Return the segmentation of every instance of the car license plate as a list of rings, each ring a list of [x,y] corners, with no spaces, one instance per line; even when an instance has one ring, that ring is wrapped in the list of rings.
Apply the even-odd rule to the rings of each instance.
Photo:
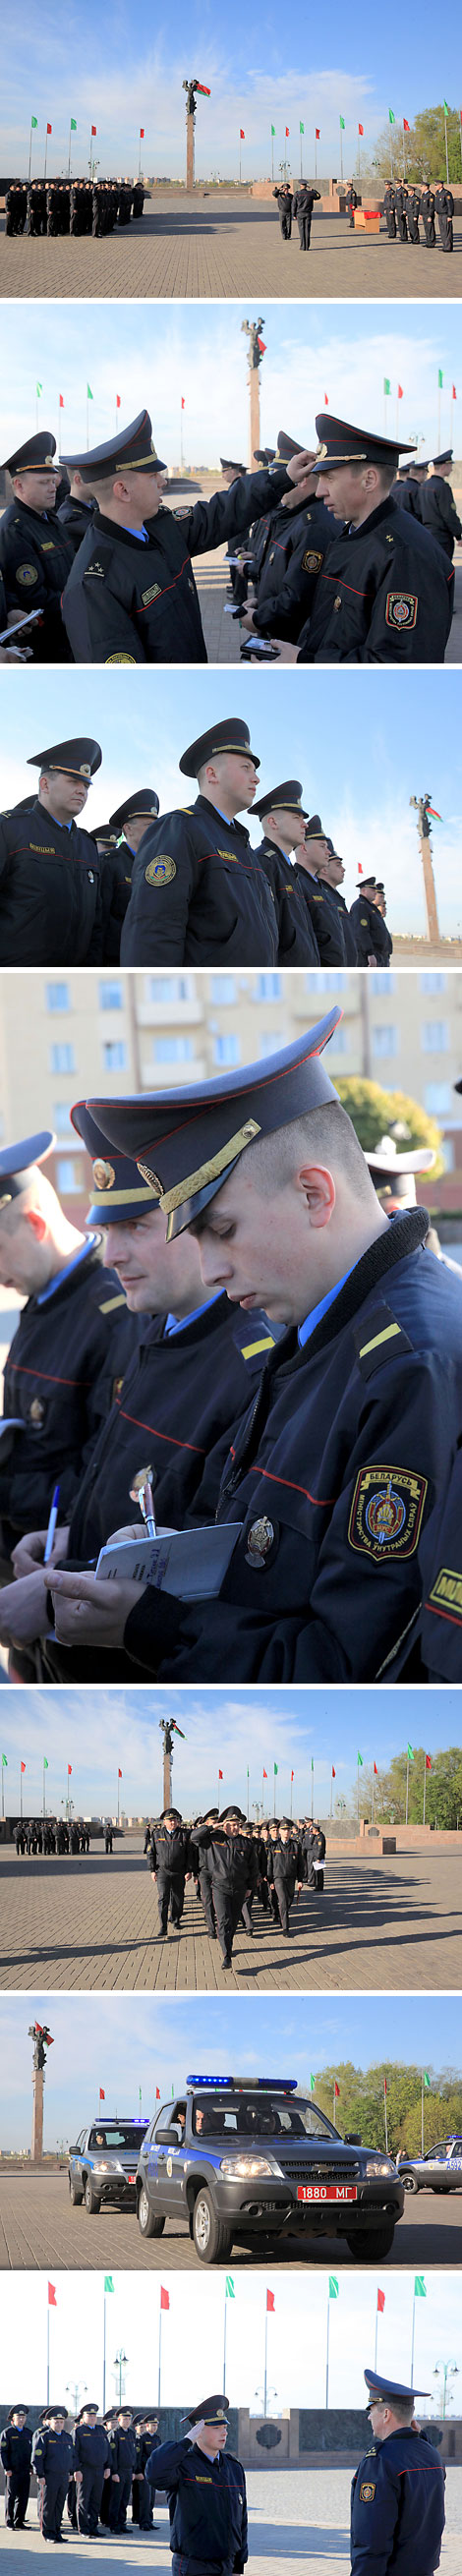
[[[127,2177],[127,2181],[130,2186],[134,2186],[136,2177],[134,2173],[130,2173]]]
[[[355,2186],[341,2185],[305,2185],[297,2187],[297,2200],[305,2203],[333,2201],[338,2202],[349,2202],[357,2200],[357,2190]]]

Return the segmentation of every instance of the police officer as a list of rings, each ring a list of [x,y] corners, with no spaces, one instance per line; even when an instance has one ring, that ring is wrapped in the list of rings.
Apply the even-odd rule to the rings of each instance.
[[[364,2374],[369,2396],[367,2411],[373,2441],[353,2477],[351,2500],[351,2576],[374,2576],[378,2565],[386,2576],[401,2562],[407,2576],[431,2576],[439,2565],[441,2542],[445,2524],[444,2473],[437,2448],[415,2422],[415,2399],[426,2394],[367,2369]]]
[[[217,1938],[217,1932],[211,1871],[211,1843],[204,1846],[198,1844],[196,1838],[196,1826],[205,1826],[211,1831],[213,1843],[213,1829],[219,1820],[219,1810],[217,1806],[211,1806],[204,1815],[196,1817],[192,1838],[192,1851],[195,1855],[191,1865],[197,1867],[197,1892],[203,1907],[208,1934],[214,1942]]]
[[[13,482],[14,501],[7,506],[0,523],[0,565],[5,585],[8,610],[20,607],[24,615],[31,609],[43,610],[42,622],[29,630],[34,661],[59,662],[73,660],[61,616],[61,595],[72,561],[72,548],[54,513],[59,467],[55,466],[56,440],[46,430],[23,442],[3,463]]]
[[[229,537],[226,552],[226,557],[229,579],[228,586],[235,605],[240,607],[247,597],[248,581],[248,567],[246,558],[249,536],[249,528],[240,533],[239,542]],[[245,465],[241,461],[220,458],[220,462],[223,479],[227,489],[246,473]],[[240,560],[235,560],[237,552]]]
[[[172,1931],[179,1932],[184,1905],[185,1881],[190,1874],[190,1839],[189,1830],[183,1823],[179,1809],[172,1808],[164,1811],[154,1829],[152,1839],[152,1873],[157,1882],[159,1910],[159,1934],[161,1938],[167,1938],[169,1913]]]
[[[76,468],[71,477],[65,497],[57,505],[57,519],[65,531],[74,553],[77,552],[95,515],[96,503],[84,485],[80,472]]]
[[[32,2451],[32,2432],[27,2420],[29,2407],[15,2403],[9,2410],[6,2423],[0,2434],[0,2454],[5,2474],[5,2526],[11,2529],[24,2529],[30,2490],[31,2457]]]
[[[294,872],[309,913],[321,964],[327,966],[343,966],[346,962],[346,944],[341,915],[327,883],[320,881],[319,868],[328,850],[328,837],[324,832],[319,814],[314,814],[306,819],[304,835],[297,838]]]
[[[347,207],[349,215],[349,227],[354,229],[354,214],[358,204],[358,196],[353,181],[348,185],[347,196]]]
[[[63,2541],[61,2523],[73,2461],[73,2441],[71,2433],[65,2430],[68,2419],[68,2411],[63,2405],[48,2406],[42,2413],[39,2427],[34,2437],[32,2452],[32,2466],[35,2471],[39,2486],[39,2516],[42,2538],[57,2544]]]
[[[225,2455],[228,2426],[229,2402],[225,2396],[213,2395],[200,2402],[184,2420],[189,2428],[181,2440],[160,2444],[147,2462],[146,2475],[158,2487],[167,2489],[172,2554],[172,2576],[210,2576],[228,2576],[231,2570],[242,2576],[248,2555],[246,2485],[242,2465],[232,2454]]]
[[[384,881],[377,881],[376,892],[376,908],[379,914],[380,928],[380,965],[389,966],[393,952],[393,939],[387,923],[387,908]]]
[[[425,242],[427,247],[432,247],[436,245],[435,218],[435,196],[428,180],[424,177],[422,185],[420,199],[420,210],[424,226]]]
[[[107,865],[103,864],[102,881],[102,897],[105,920],[104,933],[104,962],[111,964],[119,964],[122,926],[130,898],[133,861],[140,843],[150,822],[159,813],[159,798],[153,788],[144,788],[133,792],[111,816],[107,827],[102,827],[105,837],[104,855]],[[95,835],[98,848],[101,849],[101,831]]]
[[[279,1922],[284,1937],[289,1937],[290,1923],[290,1909],[293,1902],[296,1886],[300,1892],[302,1880],[302,1859],[299,1843],[294,1833],[291,1820],[283,1816],[280,1821],[275,1819],[275,1834],[270,1840],[268,1855],[268,1883],[274,1890],[276,1902],[276,1918]]]
[[[423,480],[419,495],[419,506],[422,523],[443,549],[449,561],[453,560],[455,541],[462,537],[462,524],[458,515],[450,480],[454,450],[450,449],[439,454],[432,462],[432,472]]]
[[[122,1289],[114,1275],[105,1281],[102,1274],[102,1242],[97,1231],[85,1236],[69,1223],[44,1169],[57,1140],[49,1130],[0,1151],[0,1280],[7,1281],[26,1299],[10,1347],[4,1374],[3,1411],[4,1434],[0,1446],[0,1503],[4,1566],[21,1532],[37,1523],[47,1526],[54,1487],[59,1482],[61,1516],[70,1509],[99,1427],[109,1411],[114,1385],[134,1337]]]
[[[453,250],[453,232],[454,198],[448,182],[443,180],[436,193],[435,198],[439,229],[443,252],[450,254]]]
[[[27,188],[24,181],[11,181],[5,195],[5,209],[6,213],[5,230],[6,237],[15,237],[23,234],[26,221],[27,209]]]
[[[305,822],[309,819],[301,804],[302,786],[300,781],[291,779],[282,782],[256,801],[254,811],[265,828],[263,838],[255,854],[262,866],[273,889],[279,925],[279,959],[287,965],[320,964],[320,953],[302,885],[298,884],[291,862],[291,852],[304,842]]]
[[[303,480],[260,525],[261,541],[253,556],[253,574],[256,590],[256,603],[242,618],[242,631],[296,642],[310,614],[316,592],[316,584],[326,551],[334,536],[341,533],[342,522],[334,522],[317,487],[317,478],[309,468]],[[281,429],[278,435],[278,458],[285,460],[301,453],[300,446]]]
[[[24,1857],[26,1850],[26,1833],[23,1819],[19,1819],[14,1829],[14,1839],[17,1857]]]
[[[136,2448],[136,2466],[133,2479],[132,2496],[132,2518],[134,2523],[138,2523],[140,2530],[146,2531],[156,2527],[153,2523],[153,2510],[155,2499],[155,2485],[147,2479],[146,2470],[148,2460],[155,2466],[154,2453],[160,2446],[160,2437],[158,2431],[158,2415],[148,2414],[135,2418]]]
[[[320,200],[320,191],[302,180],[298,185],[294,197],[293,212],[298,224],[300,251],[309,252],[310,244],[312,215],[314,202]]]
[[[102,761],[101,747],[93,738],[82,737],[55,744],[27,759],[39,772],[38,797],[0,816],[0,949],[2,965],[73,965],[99,963],[102,957],[104,925],[100,864],[92,837],[79,826],[92,780]]]
[[[125,2530],[127,2510],[130,2500],[133,2475],[136,2463],[136,2436],[133,2424],[132,2410],[124,2404],[118,2411],[110,2436],[111,2478],[109,2513],[109,2529],[118,2535]]]
[[[420,239],[419,231],[420,197],[418,191],[415,187],[407,191],[406,209],[409,241],[414,244],[419,243]]]
[[[247,1931],[252,1929],[249,1902],[256,1890],[257,1873],[255,1853],[245,1818],[237,1807],[230,1806],[223,1811],[218,1823],[205,1824],[195,1827],[194,1837],[200,1857],[207,1854],[218,1940],[224,1970],[231,1969],[234,1938],[242,1913]]]
[[[133,866],[131,897],[121,935],[121,960],[125,965],[219,964],[260,965],[277,963],[279,939],[277,907],[266,873],[251,847],[248,830],[237,817],[253,805],[260,761],[251,749],[248,725],[237,717],[219,720],[185,750],[178,764],[183,775],[198,782],[199,793],[193,805],[161,816],[146,831]]]
[[[328,504],[345,515],[345,529],[328,550],[319,575],[309,627],[301,633],[298,657],[299,661],[443,662],[451,623],[452,573],[447,582],[445,566],[427,530],[397,511],[389,493],[400,454],[399,444],[322,414],[315,421],[320,444],[314,460]]]
[[[113,1829],[111,1820],[108,1817],[105,1822],[105,1855],[112,1854],[113,1848]]]
[[[278,216],[282,239],[287,241],[291,238],[293,203],[293,192],[289,182],[285,182],[273,188],[273,196],[277,203]]]
[[[420,488],[427,475],[427,464],[422,460],[414,460],[412,467],[401,467],[391,489],[391,498],[397,505],[400,510],[410,511],[417,519],[421,519],[420,496]]]
[[[395,190],[395,201],[398,235],[402,242],[407,242],[408,237],[406,216],[407,202],[407,190],[404,184],[400,183]]]
[[[103,1114],[118,1144],[141,1155],[144,1170],[154,1167],[169,1209],[169,1237],[192,1224],[199,1235],[203,1280],[249,1306],[258,1297],[290,1330],[265,1367],[258,1396],[235,1435],[219,1498],[217,1520],[241,1525],[219,1598],[194,1608],[145,1589],[141,1602],[128,1583],[105,1613],[136,1662],[161,1678],[268,1680],[370,1679],[383,1664],[420,1598],[416,1550],[434,1498],[440,1496],[462,1428],[462,1303],[458,1279],[424,1248],[429,1217],[421,1206],[390,1222],[377,1201],[357,1137],[329,1082],[321,1054],[340,1017],[336,1010],[269,1062],[168,1098],[108,1104]],[[64,1604],[70,1578],[56,1576]]]
[[[278,469],[270,476],[263,473],[236,478],[228,491],[172,511],[163,505],[163,478],[167,469],[155,452],[150,415],[143,410],[119,437],[92,451],[62,460],[82,474],[84,485],[96,494],[97,508],[94,521],[73,564],[63,595],[63,618],[73,656],[77,662],[204,662],[207,656],[191,559],[238,535],[300,478],[306,456]]]
[[[389,964],[389,938],[382,920],[377,899],[378,889],[375,875],[361,877],[356,898],[350,909],[350,919],[356,944],[358,965],[365,967],[379,966],[386,968]]]
[[[383,202],[388,238],[395,240],[397,234],[395,188],[393,182],[390,180],[385,188]]]
[[[98,2403],[86,2400],[77,2417],[74,2435],[73,2460],[77,2499],[77,2527],[80,2534],[89,2537],[97,2536],[101,2501],[104,2483],[111,2477],[111,2454],[107,2430],[99,2418]]]
[[[356,965],[358,961],[357,945],[350,914],[341,890],[345,876],[345,865],[343,859],[335,850],[330,836],[325,836],[324,843],[319,845],[317,857],[318,877],[322,884],[326,884],[340,916],[342,936],[344,943],[346,961],[348,965]]]

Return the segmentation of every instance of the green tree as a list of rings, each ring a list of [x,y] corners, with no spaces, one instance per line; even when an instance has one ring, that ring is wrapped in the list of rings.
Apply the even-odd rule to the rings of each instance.
[[[462,175],[461,164],[460,122],[458,108],[450,109],[446,121],[442,104],[418,113],[408,133],[403,136],[402,121],[397,120],[393,126],[387,123],[376,140],[373,156],[361,161],[361,192],[365,203],[367,192],[380,196],[393,170],[394,179],[398,182],[405,170],[407,181],[419,183],[426,176],[435,184],[446,177],[445,127],[447,123],[449,180],[460,183]]]
[[[365,2070],[354,2067],[351,2061],[337,2062],[335,2067],[325,2069],[315,2077],[315,2097],[320,2109],[332,2120],[334,2080],[339,2084],[339,2099],[335,2105],[335,2125],[342,2136],[351,2131],[360,2133],[364,2146],[385,2150],[386,2138],[384,2083],[388,2083],[386,2100],[388,2151],[394,2157],[403,2146],[411,2154],[420,2153],[422,2113],[422,2068],[411,2063],[386,2062],[375,2064]],[[428,2148],[449,2136],[453,2131],[462,2133],[462,2081],[454,2071],[448,2070],[435,2077],[431,2068],[424,2070],[430,2074],[430,2089],[424,2088],[424,2147]]]
[[[347,1110],[364,1151],[376,1149],[383,1135],[390,1135],[396,1125],[406,1128],[406,1137],[397,1138],[398,1149],[408,1150],[408,1146],[428,1146],[437,1156],[431,1178],[436,1178],[444,1169],[440,1130],[436,1121],[426,1113],[419,1103],[401,1092],[385,1090],[379,1084],[364,1077],[339,1077],[335,1086],[342,1104]]]

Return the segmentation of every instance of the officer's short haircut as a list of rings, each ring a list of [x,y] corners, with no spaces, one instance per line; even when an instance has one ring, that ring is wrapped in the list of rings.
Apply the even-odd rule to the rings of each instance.
[[[327,1165],[340,1172],[348,1181],[357,1199],[370,1200],[375,1194],[363,1152],[351,1120],[339,1101],[335,1099],[289,1123],[275,1133],[257,1140],[246,1149],[243,1165],[244,1172],[248,1163],[255,1188],[264,1196],[285,1186],[294,1171],[304,1163]]]
[[[380,487],[384,495],[388,494],[395,479],[396,473],[396,465],[391,463],[378,465],[372,457],[366,460],[367,465],[374,464]],[[354,476],[358,479],[364,471],[364,460],[355,459],[350,461],[350,469]]]
[[[389,2399],[385,2398],[381,2401],[384,2405],[388,2404],[393,2414],[397,2418],[398,2422],[404,2426],[409,2426],[414,2418],[414,2398],[400,2398],[390,2395]]]

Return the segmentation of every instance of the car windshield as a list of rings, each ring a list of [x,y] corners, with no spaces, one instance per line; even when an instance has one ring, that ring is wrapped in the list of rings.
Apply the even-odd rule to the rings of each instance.
[[[125,2149],[134,2153],[138,2153],[145,2131],[145,2124],[120,2121],[118,2124],[99,2125],[91,2131],[89,2141],[90,2151],[95,2149],[114,2150]]]
[[[208,2095],[204,2089],[203,2095],[193,2103],[192,2133],[197,2137],[234,2138],[271,2137],[289,2142],[308,2136],[335,2140],[338,2134],[314,2102],[268,2092],[233,2093],[214,2091]]]

